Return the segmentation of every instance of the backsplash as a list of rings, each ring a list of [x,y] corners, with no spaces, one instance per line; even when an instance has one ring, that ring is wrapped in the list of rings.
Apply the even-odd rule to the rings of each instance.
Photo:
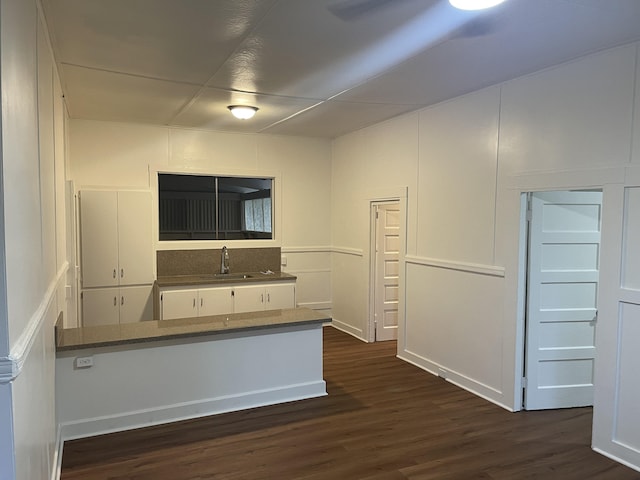
[[[156,255],[157,265],[157,277],[181,275],[194,275],[218,273],[221,267],[221,249],[202,249],[200,250],[158,250]],[[280,273],[281,247],[270,247],[268,248],[228,248],[230,273],[255,272],[269,270]]]

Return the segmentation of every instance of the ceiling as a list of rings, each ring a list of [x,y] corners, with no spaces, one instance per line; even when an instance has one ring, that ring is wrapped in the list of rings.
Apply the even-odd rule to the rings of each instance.
[[[78,118],[177,126],[237,132],[282,134],[332,138],[380,121],[599,50],[640,39],[640,0],[512,0],[484,13],[453,10],[446,0],[42,0],[71,118]],[[252,120],[236,120],[226,109],[231,104],[255,105],[260,110]]]

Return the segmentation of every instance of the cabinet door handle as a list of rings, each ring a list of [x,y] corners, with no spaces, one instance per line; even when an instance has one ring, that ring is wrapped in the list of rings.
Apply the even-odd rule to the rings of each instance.
[[[122,296],[121,299],[121,305],[124,305],[124,296]]]
[[[124,276],[124,269],[122,268],[120,273],[120,277],[123,278]]]
[[[270,303],[270,293],[267,293],[267,303]]]
[[[193,298],[193,308],[197,307],[196,306],[196,300],[197,299]]]
[[[200,305],[202,308],[203,304],[203,300],[201,297],[200,301]]]
[[[115,280],[116,276],[116,269],[114,269],[113,272],[113,277]]]
[[[114,306],[117,306],[117,297],[114,296]]]
[[[261,294],[261,303],[264,303],[264,294]]]

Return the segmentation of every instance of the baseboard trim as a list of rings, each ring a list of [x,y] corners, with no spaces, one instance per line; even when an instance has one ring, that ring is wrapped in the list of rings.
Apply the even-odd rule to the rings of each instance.
[[[61,476],[62,463],[63,447],[64,443],[62,439],[62,431],[60,425],[58,425],[56,438],[56,442],[53,459],[53,463],[51,473],[51,480],[60,480]]]
[[[233,395],[219,397],[172,405],[168,405],[152,409],[131,412],[115,415],[80,420],[61,424],[60,428],[62,441],[70,440],[162,424],[259,407],[318,397],[327,395],[325,380],[319,381]]]
[[[356,338],[368,344],[368,341],[364,338],[363,331],[359,329],[353,327],[345,323],[333,318],[331,324],[335,328]]]
[[[397,355],[398,358],[441,378],[463,389],[511,412],[515,411],[503,402],[499,397],[503,395],[499,390],[472,379],[466,376],[451,370],[421,356],[405,349]],[[445,376],[442,377],[443,372]]]
[[[592,445],[592,450],[606,457],[630,468],[636,471],[640,472],[640,466],[634,464],[620,457],[610,453],[598,447],[593,447]]]

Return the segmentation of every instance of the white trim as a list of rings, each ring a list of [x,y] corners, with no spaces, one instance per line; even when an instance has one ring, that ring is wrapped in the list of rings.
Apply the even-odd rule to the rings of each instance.
[[[285,274],[286,273],[292,274],[294,275],[303,274],[324,273],[331,273],[331,269],[299,269],[295,270],[286,270]]]
[[[55,279],[49,286],[39,306],[30,319],[26,327],[11,350],[10,354],[4,357],[0,357],[0,384],[8,383],[14,381],[20,374],[33,345],[45,321],[47,312],[52,302],[56,297],[57,290],[61,281],[65,281],[69,263],[65,262],[59,269]]]
[[[350,325],[333,318],[331,324],[332,327],[337,329],[354,337],[366,343],[369,343],[364,336],[363,331],[354,327]]]
[[[610,184],[621,184],[625,182],[626,167],[604,167],[602,168],[584,169],[579,171],[573,170],[547,171],[533,172],[510,176],[506,182],[506,188],[518,190],[522,193],[530,191],[565,190],[569,190],[579,188],[602,188],[603,185]]]
[[[405,259],[407,263],[412,264],[465,272],[500,277],[505,277],[505,268],[499,266],[487,265],[453,261],[407,255]]]
[[[281,251],[284,255],[284,253],[331,253],[333,249],[329,246],[310,246],[308,247],[294,246],[292,247],[281,247]]]
[[[626,288],[619,288],[619,302],[637,305],[640,305],[640,291],[638,290]]]
[[[364,254],[364,250],[360,249],[346,247],[333,247],[331,251],[334,253],[349,255],[360,256],[361,258]]]
[[[477,381],[462,374],[445,368],[438,364],[408,350],[404,350],[397,355],[398,358],[432,374],[439,377],[438,371],[444,371],[447,377],[440,377],[445,380],[469,392],[501,407],[513,413],[513,409],[506,405],[496,397],[503,397],[502,392],[490,386]]]
[[[57,428],[56,442],[54,450],[53,459],[53,464],[51,470],[51,480],[60,480],[61,474],[64,442],[62,439],[62,431],[60,425],[58,425]]]
[[[297,303],[298,308],[299,307],[304,307],[309,308],[313,310],[330,310],[332,307],[332,302],[330,301],[317,301],[315,302],[303,302]]]
[[[640,167],[638,166],[626,167],[625,178],[625,186],[636,186],[640,185]]]
[[[318,397],[327,396],[325,380],[292,385],[250,392],[170,405],[119,414],[80,420],[60,424],[62,435],[64,441],[98,435],[196,418],[270,405]]]
[[[593,451],[594,451],[625,466],[630,468],[636,471],[640,472],[640,467],[626,460],[598,447],[592,446]]]

